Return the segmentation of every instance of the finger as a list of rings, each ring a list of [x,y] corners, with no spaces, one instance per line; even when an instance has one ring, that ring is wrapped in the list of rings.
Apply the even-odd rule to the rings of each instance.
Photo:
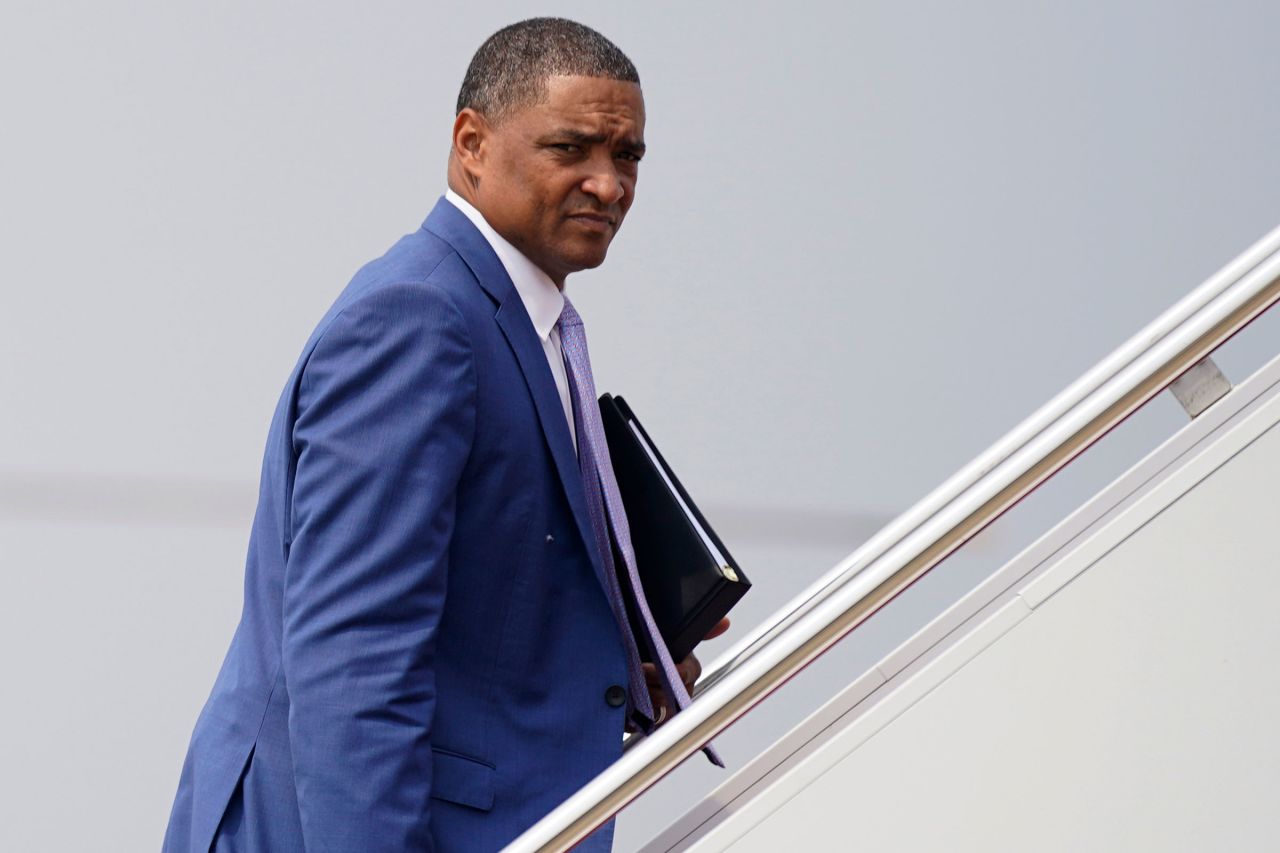
[[[682,680],[687,687],[691,687],[700,675],[702,670],[701,665],[696,656],[691,654],[678,664],[677,668]]]
[[[642,668],[646,683],[650,687],[661,686],[661,681],[659,674],[655,665],[651,663],[643,663]]]
[[[649,686],[649,692],[650,700],[656,716],[661,717],[668,705],[665,692],[662,688],[654,686]]]
[[[710,630],[705,636],[703,640],[709,640],[721,635],[727,631],[730,626],[730,621],[728,617],[724,617],[714,626]]]

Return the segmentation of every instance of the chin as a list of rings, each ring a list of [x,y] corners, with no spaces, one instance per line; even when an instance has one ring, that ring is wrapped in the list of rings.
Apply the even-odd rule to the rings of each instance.
[[[603,248],[598,250],[577,252],[570,256],[564,258],[565,267],[572,271],[579,271],[599,267],[605,260],[606,252]]]
[[[584,248],[582,253],[584,257],[584,261],[591,268],[597,267],[604,262],[609,248],[611,244],[611,240],[604,240],[592,244]]]

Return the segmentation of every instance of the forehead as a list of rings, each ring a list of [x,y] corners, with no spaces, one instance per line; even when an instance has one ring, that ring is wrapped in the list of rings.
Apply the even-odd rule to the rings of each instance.
[[[561,124],[580,129],[591,129],[639,137],[643,132],[645,117],[643,97],[639,84],[597,77],[557,75],[546,80],[546,96],[541,102],[522,109],[513,117],[542,126]]]

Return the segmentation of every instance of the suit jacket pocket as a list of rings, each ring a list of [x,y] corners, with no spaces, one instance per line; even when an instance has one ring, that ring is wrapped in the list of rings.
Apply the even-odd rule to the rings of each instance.
[[[430,797],[484,811],[491,810],[494,799],[494,767],[480,760],[439,748],[432,748],[433,771]]]

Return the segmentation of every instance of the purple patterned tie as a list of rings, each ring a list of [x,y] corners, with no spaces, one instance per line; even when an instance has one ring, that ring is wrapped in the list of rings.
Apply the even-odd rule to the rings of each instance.
[[[604,564],[606,584],[611,606],[627,647],[631,706],[650,719],[655,717],[641,668],[637,646],[627,618],[624,592],[614,565],[614,553],[610,543],[610,526],[624,565],[636,612],[640,615],[664,690],[676,707],[673,714],[684,708],[692,701],[657,627],[645,598],[638,573],[627,520],[611,463],[598,405],[582,319],[566,296],[558,325],[567,369],[579,446],[579,459],[591,523]],[[714,748],[709,744],[703,747],[707,757],[719,767],[724,765]]]

